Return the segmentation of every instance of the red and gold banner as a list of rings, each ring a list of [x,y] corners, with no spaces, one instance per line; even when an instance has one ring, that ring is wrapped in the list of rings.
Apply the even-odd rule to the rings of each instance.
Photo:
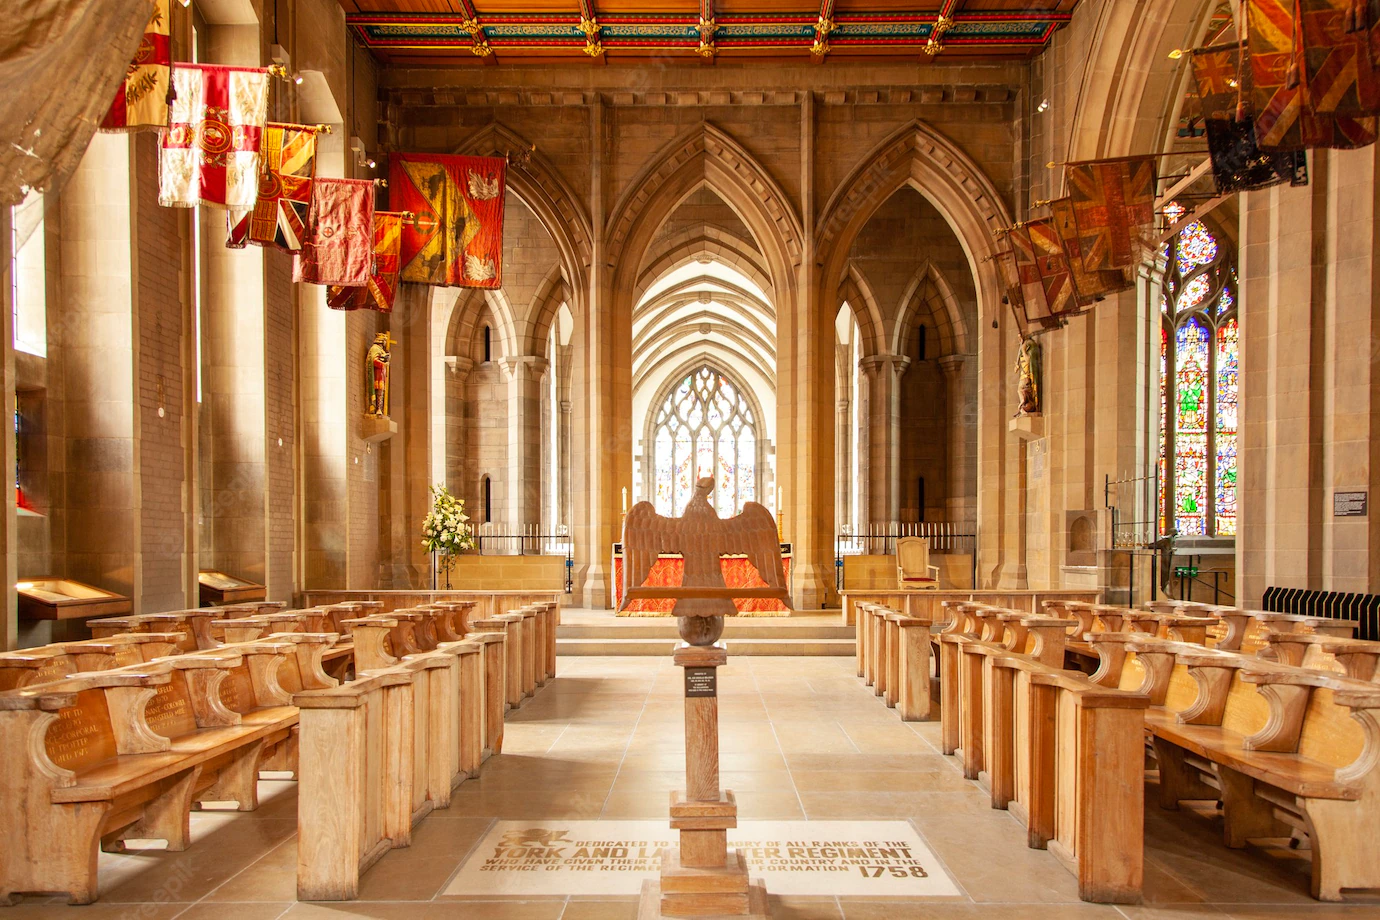
[[[1132,287],[1123,270],[1088,271],[1084,266],[1081,250],[1081,242],[1078,234],[1071,198],[1065,197],[1051,202],[1052,215],[1049,222],[1062,245],[1072,279],[1075,298],[1078,306],[1088,306],[1101,300],[1109,295]]]
[[[1157,176],[1154,157],[1129,157],[1124,159],[1067,164],[1066,177],[1084,270],[1101,271],[1134,267],[1140,258],[1144,241],[1153,231]]]
[[[1310,107],[1315,114],[1360,117],[1380,115],[1380,68],[1376,56],[1380,51],[1380,16],[1373,16],[1373,3],[1354,0],[1298,0],[1303,48],[1303,77]]]
[[[168,97],[171,75],[170,21],[168,0],[155,0],[153,12],[146,27],[140,44],[128,66],[125,79],[118,89],[109,110],[99,127],[104,131],[120,131],[167,126],[169,113]]]
[[[329,307],[341,310],[371,309],[383,313],[392,313],[398,281],[401,214],[374,211],[374,265],[367,285],[362,287],[350,287],[332,286],[328,288],[327,303]]]
[[[1193,50],[1191,57],[1192,67],[1201,106],[1201,114],[1204,119],[1232,119],[1236,117],[1242,97],[1242,87],[1241,47],[1237,44],[1228,44]]]
[[[1051,222],[1047,220],[1031,220],[1023,229],[1028,234],[1035,263],[1044,292],[1046,305],[1053,316],[1077,313],[1077,298],[1068,258],[1061,240]]]
[[[160,164],[160,205],[175,207],[192,207],[203,204],[250,211],[258,198],[259,157],[267,110],[268,73],[265,69],[179,63],[172,76],[175,96],[169,114],[168,128],[162,132]]]
[[[257,197],[253,210],[243,216],[231,215],[227,246],[238,249],[252,243],[294,252],[300,250],[305,231],[314,174],[317,128],[313,126],[268,123],[263,134]]]
[[[391,154],[390,159],[390,204],[393,210],[411,212],[413,216],[403,221],[401,232],[400,280],[443,286],[459,286],[497,289],[502,286],[502,242],[507,163],[504,158],[414,154]]]
[[[368,284],[374,261],[374,181],[318,177],[313,183],[307,230],[301,251],[294,260],[294,281],[318,284],[362,287]]]

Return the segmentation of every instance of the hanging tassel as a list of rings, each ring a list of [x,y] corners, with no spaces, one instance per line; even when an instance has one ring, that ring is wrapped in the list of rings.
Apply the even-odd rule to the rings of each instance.
[[[1300,84],[1300,73],[1297,60],[1291,60],[1286,76],[1284,87],[1290,90],[1297,89]]]

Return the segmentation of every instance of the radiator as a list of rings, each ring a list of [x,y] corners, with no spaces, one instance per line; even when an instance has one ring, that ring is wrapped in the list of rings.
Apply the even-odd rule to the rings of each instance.
[[[1293,588],[1268,587],[1263,595],[1263,609],[1267,611],[1299,614],[1338,619],[1353,619],[1359,622],[1355,635],[1358,639],[1380,640],[1380,595],[1357,594]]]

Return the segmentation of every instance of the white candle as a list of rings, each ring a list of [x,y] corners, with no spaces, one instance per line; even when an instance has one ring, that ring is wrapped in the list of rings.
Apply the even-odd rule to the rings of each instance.
[[[782,488],[778,487],[776,497],[776,509],[779,514],[782,507],[783,492]]]
[[[623,513],[627,513],[628,509],[628,489],[625,487],[622,488],[622,509]]]

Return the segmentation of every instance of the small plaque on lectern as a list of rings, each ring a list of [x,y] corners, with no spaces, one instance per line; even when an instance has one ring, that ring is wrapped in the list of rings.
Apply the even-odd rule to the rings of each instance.
[[[717,697],[716,668],[710,667],[687,667],[684,669],[685,675],[685,696],[688,698]]]

